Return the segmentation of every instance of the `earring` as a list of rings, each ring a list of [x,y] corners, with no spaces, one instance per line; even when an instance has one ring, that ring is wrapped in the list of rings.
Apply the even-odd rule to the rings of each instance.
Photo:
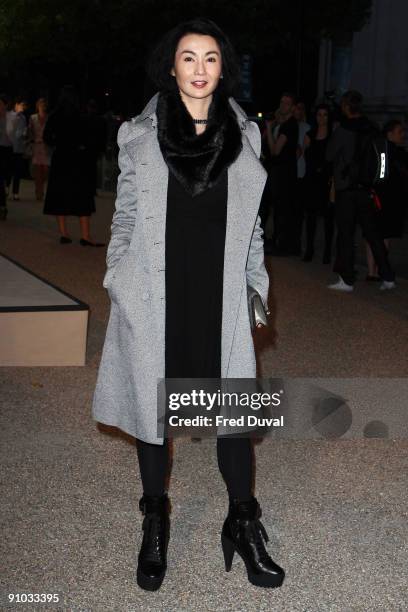
[[[221,80],[223,77],[223,75],[220,75]]]

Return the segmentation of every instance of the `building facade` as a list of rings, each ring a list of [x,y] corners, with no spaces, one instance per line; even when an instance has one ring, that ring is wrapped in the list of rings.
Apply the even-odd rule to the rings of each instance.
[[[373,0],[373,5],[371,18],[362,31],[354,34],[349,45],[338,46],[327,40],[321,41],[319,69],[318,98],[323,98],[326,91],[335,90],[338,95],[350,88],[359,90],[364,96],[367,113],[381,121],[394,117],[408,119],[408,38],[407,34],[408,12],[408,0]]]

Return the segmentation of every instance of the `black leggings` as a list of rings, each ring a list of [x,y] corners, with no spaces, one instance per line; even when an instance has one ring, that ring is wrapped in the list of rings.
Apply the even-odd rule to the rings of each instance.
[[[250,438],[217,438],[217,455],[218,465],[226,485],[230,498],[236,498],[245,501],[251,499],[252,473],[252,446]],[[165,490],[165,484],[169,462],[169,454],[168,441],[166,437],[163,445],[150,444],[137,439],[136,444],[144,495],[162,495]]]

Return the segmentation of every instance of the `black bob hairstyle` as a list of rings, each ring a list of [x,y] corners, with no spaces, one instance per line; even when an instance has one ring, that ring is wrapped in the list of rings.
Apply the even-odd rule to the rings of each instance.
[[[220,28],[212,21],[206,18],[197,18],[181,23],[168,31],[152,51],[147,66],[147,72],[150,79],[160,91],[170,91],[175,89],[176,85],[175,77],[170,74],[173,67],[176,50],[180,39],[187,34],[195,34],[211,36],[216,40],[221,52],[223,78],[219,82],[218,89],[222,90],[227,96],[236,95],[240,80],[240,72],[238,60],[234,49],[228,38]]]

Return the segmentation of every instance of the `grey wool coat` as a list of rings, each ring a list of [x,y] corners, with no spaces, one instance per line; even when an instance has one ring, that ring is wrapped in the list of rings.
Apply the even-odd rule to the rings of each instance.
[[[107,269],[103,282],[111,301],[111,308],[93,400],[92,413],[96,421],[116,427],[146,442],[160,444],[164,441],[157,433],[157,381],[165,376],[165,236],[168,175],[169,171],[161,152],[157,136],[156,94],[149,102],[141,114],[121,126],[118,133],[120,175],[118,179],[117,195],[111,229],[111,237],[107,252]],[[228,100],[236,114],[241,130],[243,147],[237,159],[228,169],[228,189],[223,286],[221,355],[221,374],[223,378],[252,378],[256,376],[256,364],[248,311],[246,287],[248,283],[258,291],[267,307],[269,278],[265,268],[262,233],[258,211],[267,175],[260,161],[261,138],[258,126],[250,121],[234,99]]]

